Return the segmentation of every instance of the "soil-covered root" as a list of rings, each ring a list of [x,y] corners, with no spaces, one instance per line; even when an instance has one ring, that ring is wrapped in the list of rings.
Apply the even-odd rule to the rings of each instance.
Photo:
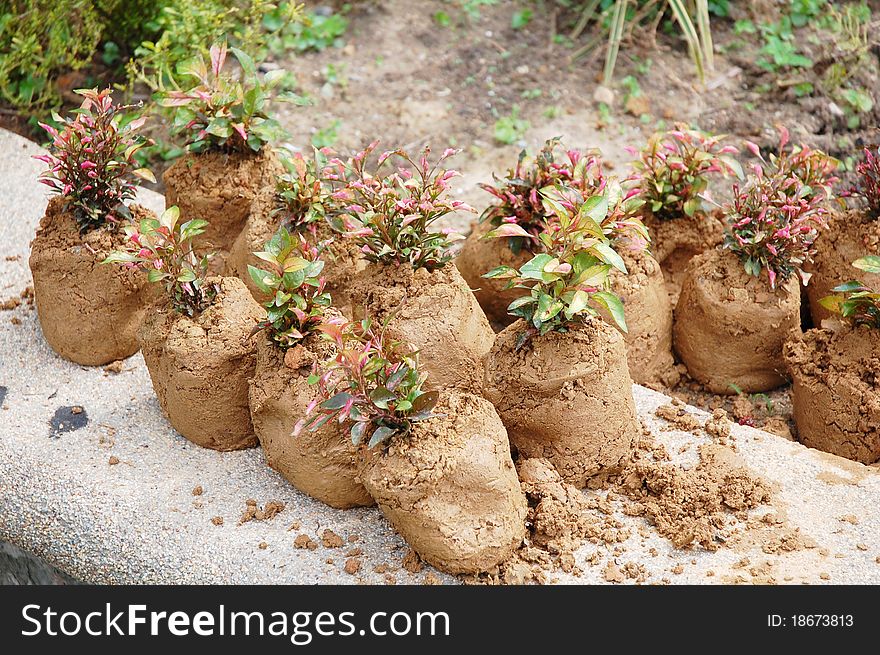
[[[615,472],[628,459],[640,430],[632,394],[632,382],[627,368],[625,344],[621,334],[599,318],[592,318],[582,325],[572,326],[567,333],[552,331],[542,336],[534,336],[518,347],[527,325],[520,319],[500,333],[485,360],[484,394],[496,407],[507,429],[511,442],[523,457],[548,459],[566,482],[582,488],[595,476]]]
[[[494,325],[505,327],[514,321],[515,317],[508,314],[507,309],[511,302],[523,294],[523,289],[506,289],[507,279],[488,279],[480,277],[493,269],[503,265],[519,268],[531,259],[532,253],[524,248],[515,253],[509,247],[507,238],[489,239],[483,238],[492,226],[485,224],[473,224],[471,233],[465,241],[461,251],[454,263],[471,289],[490,322]]]
[[[363,450],[360,462],[361,479],[387,518],[423,560],[445,572],[473,574],[492,569],[512,554],[524,538],[527,507],[511,458],[506,430],[490,403],[477,396],[452,389],[443,389],[435,412],[441,416],[416,424],[409,436],[393,437],[386,451]]]
[[[399,266],[371,264],[353,280],[348,290],[353,319],[368,317],[380,325],[388,319],[387,334],[392,338],[408,344],[419,351],[420,366],[429,373],[428,385],[434,388],[449,386],[478,392],[481,381],[481,359],[492,346],[494,334],[485,315],[458,270],[451,263],[433,272],[422,269],[414,270],[408,265]]]
[[[736,255],[726,250],[717,249],[697,256],[693,259],[684,279],[679,300],[674,313],[673,340],[675,350],[687,368],[690,375],[713,393],[724,394],[761,392],[776,388],[786,382],[786,369],[782,354],[782,346],[789,331],[800,327],[800,291],[797,276],[792,276],[774,291],[770,290],[766,277],[748,276]]]
[[[189,154],[181,158],[166,171],[163,178],[166,188],[166,206],[178,205],[181,221],[199,218],[209,221],[206,231],[194,241],[197,247],[210,247],[220,251],[219,259],[225,259],[236,238],[244,227],[256,199],[275,188],[275,176],[284,172],[278,154],[266,146],[259,153],[220,153],[214,152]]]
[[[624,336],[626,343],[628,367],[632,380],[639,384],[675,383],[679,376],[675,370],[672,352],[672,309],[662,272],[658,263],[651,255],[645,252],[634,252],[623,250],[622,254],[629,274],[614,270],[611,276],[612,289],[621,299],[624,306],[627,331]]]
[[[785,357],[793,380],[792,395],[793,415],[797,428],[797,439],[808,446],[867,464],[872,464],[880,460],[880,330],[866,326],[855,328],[840,325],[838,330],[812,329],[801,335],[796,334],[785,346]]]
[[[209,283],[219,283],[219,292],[213,303],[194,319],[177,313],[165,303],[154,306],[145,316],[139,335],[142,352],[160,405],[172,425],[181,435],[203,447],[224,451],[241,449],[256,445],[248,403],[248,384],[255,371],[255,345],[250,336],[254,326],[265,317],[265,312],[253,299],[244,284],[236,278],[209,278]]]
[[[684,215],[676,218],[661,220],[649,215],[644,219],[650,233],[652,252],[659,263],[666,278],[675,288],[680,286],[687,268],[692,258],[702,253],[713,249],[723,241],[724,224],[722,216],[718,211],[707,214],[699,213],[692,217]]]
[[[311,334],[301,343],[285,351],[278,348],[264,333],[256,337],[256,370],[250,384],[249,401],[254,430],[265,453],[268,464],[299,490],[335,508],[346,508],[371,505],[375,503],[358,479],[356,452],[347,429],[336,421],[330,421],[315,432],[305,431],[294,438],[292,431],[297,421],[305,416],[307,407],[318,393],[317,386],[308,384],[308,377],[315,362],[323,362],[334,355],[334,346],[329,342]]]
[[[828,229],[822,230],[815,242],[815,251],[812,262],[804,268],[811,276],[805,291],[814,328],[821,327],[822,321],[834,316],[818,302],[824,297],[833,293],[832,288],[851,280],[858,280],[875,289],[880,289],[880,274],[869,273],[852,267],[852,262],[869,254],[880,255],[880,221],[873,219],[861,210],[851,210],[833,214],[829,222]]]
[[[102,265],[102,261],[113,251],[124,248],[126,238],[122,229],[98,228],[81,235],[73,215],[64,209],[64,197],[54,197],[50,201],[32,243],[29,264],[33,276],[36,308],[44,336],[54,351],[64,358],[82,365],[102,365],[129,357],[138,350],[137,332],[146,308],[157,298],[158,288],[149,283],[142,272],[112,264]],[[132,219],[136,222],[153,214],[139,205],[131,205]]]

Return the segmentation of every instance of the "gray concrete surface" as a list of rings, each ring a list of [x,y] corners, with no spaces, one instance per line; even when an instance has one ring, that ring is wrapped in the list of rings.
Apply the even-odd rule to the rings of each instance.
[[[90,583],[387,583],[390,574],[397,583],[422,583],[428,568],[414,575],[398,568],[408,548],[375,509],[335,511],[300,494],[266,466],[260,449],[224,454],[198,448],[175,433],[160,413],[140,354],[128,359],[119,374],[74,365],[59,358],[45,345],[34,310],[23,306],[0,315],[0,541],[14,546],[8,552],[34,554],[66,576]],[[634,533],[621,550],[587,543],[576,553],[584,575],[550,574],[559,583],[600,583],[606,561],[643,564],[648,583],[718,583],[743,571],[734,565],[747,556],[755,565],[768,562],[776,581],[798,583],[880,583],[880,476],[875,469],[813,451],[779,437],[745,427],[735,427],[735,441],[745,462],[774,485],[775,511],[784,512],[790,525],[817,542],[815,548],[779,554],[764,553],[759,542],[747,549],[676,550],[641,518],[618,516]],[[17,295],[30,283],[27,261],[29,242],[46,203],[45,193],[35,178],[42,165],[26,157],[39,149],[19,137],[0,131],[0,300]],[[695,462],[695,446],[709,438],[672,430],[653,411],[670,400],[661,394],[634,385],[640,417],[685,467]],[[287,508],[272,520],[237,525],[247,498],[259,501],[281,500]],[[358,542],[341,549],[295,549],[294,538],[304,532],[316,540],[325,528]],[[363,566],[356,576],[343,572],[346,549],[360,547]],[[81,427],[66,432],[52,427],[71,413],[69,407],[82,407]],[[161,209],[161,197],[144,192],[143,202]],[[600,567],[584,563],[598,549],[603,557]],[[191,494],[196,486],[204,488],[201,497]],[[213,517],[223,517],[223,525],[212,524]],[[434,573],[444,583],[456,580]],[[390,572],[374,572],[383,563]],[[849,514],[856,522],[840,520]],[[680,564],[684,572],[671,573]]]

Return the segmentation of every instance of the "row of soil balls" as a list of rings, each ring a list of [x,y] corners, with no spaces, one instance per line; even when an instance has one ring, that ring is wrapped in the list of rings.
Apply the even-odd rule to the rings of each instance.
[[[663,276],[665,262],[672,281],[697,237],[682,238],[659,263],[648,251],[649,231],[677,235],[721,216],[703,211],[708,175],[743,175],[732,149],[715,138],[682,129],[652,139],[640,157],[635,174],[623,181],[604,175],[598,153],[569,151],[559,158],[556,140],[488,188],[497,198],[456,263],[453,258],[456,235],[436,225],[445,215],[473,210],[448,196],[456,173],[443,165],[456,151],[409,153],[368,148],[345,160],[321,150],[310,157],[276,151],[235,128],[229,136],[196,135],[204,142],[165,173],[167,210],[159,217],[132,203],[138,123],[121,123],[108,92],[89,91],[80,110],[55,131],[44,180],[55,192],[32,245],[31,264],[39,318],[47,341],[62,356],[87,366],[103,364],[142,351],[160,405],[176,431],[196,444],[221,451],[262,445],[269,464],[300,490],[334,507],[377,506],[424,561],[452,574],[488,571],[510,556],[525,536],[526,501],[511,457],[547,459],[568,483],[598,487],[628,460],[640,431],[632,394],[632,378],[645,381],[672,368],[671,342],[699,380],[699,355],[689,358],[681,328],[696,300],[679,301],[674,320]],[[786,152],[784,138],[779,151],[750,176],[725,214],[724,245],[690,257],[681,279],[682,300],[703,277],[742,284],[748,294],[726,293],[726,302],[773,309],[800,299],[791,281],[806,261],[828,209],[831,159],[803,147]],[[783,318],[770,330],[757,320],[733,325],[726,308],[697,318],[701,328],[732,331],[707,347],[723,362],[741,363],[724,353],[757,332],[766,336],[754,350],[775,356],[785,338]],[[846,324],[820,344],[826,354],[838,337],[866,341],[869,327],[851,320],[851,307],[869,312],[852,287],[827,301]],[[792,337],[785,354],[795,368],[821,340]],[[862,443],[878,443],[875,414],[858,425]],[[795,395],[812,392],[820,376],[811,368],[811,384],[795,381]],[[826,448],[830,428],[848,428],[836,420],[823,422]],[[737,383],[755,380],[735,369]],[[506,326],[496,335],[489,321]]]

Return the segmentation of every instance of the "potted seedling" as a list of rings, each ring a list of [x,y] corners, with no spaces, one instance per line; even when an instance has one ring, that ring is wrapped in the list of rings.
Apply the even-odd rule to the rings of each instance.
[[[422,364],[431,375],[432,384],[474,389],[479,380],[480,359],[491,347],[494,335],[485,315],[458,270],[451,262],[450,246],[457,237],[447,230],[439,230],[434,225],[437,220],[456,210],[471,210],[464,202],[446,200],[449,182],[458,173],[441,168],[442,161],[456,153],[453,149],[446,150],[436,164],[428,164],[428,148],[416,162],[402,149],[381,154],[375,171],[367,172],[366,161],[375,147],[375,142],[346,164],[348,184],[336,194],[345,205],[339,220],[368,263],[351,282],[347,292],[355,318],[370,317],[385,324],[394,338],[411,344],[420,351]],[[382,173],[382,167],[394,157],[400,158],[404,165],[390,173]]]
[[[291,432],[319,393],[308,381],[314,365],[336,356],[335,343],[322,338],[318,328],[328,320],[340,318],[340,314],[332,307],[330,294],[325,290],[324,265],[317,246],[309,242],[304,234],[293,234],[282,226],[257,255],[261,267],[249,266],[249,273],[255,285],[265,299],[266,319],[257,325],[256,370],[250,384],[249,401],[254,430],[266,455],[268,464],[298,489],[334,507],[341,508],[372,505],[374,501],[358,480],[354,445],[338,422],[329,422],[292,440]]]
[[[565,150],[564,156],[560,156],[561,144],[558,138],[547,140],[535,158],[530,161],[525,150],[520,153],[516,166],[503,178],[495,178],[495,183],[479,185],[495,198],[495,202],[482,213],[478,223],[472,224],[472,230],[455,262],[462,275],[474,291],[475,296],[492,324],[506,326],[515,319],[507,312],[508,304],[517,297],[516,290],[506,289],[506,280],[484,279],[483,274],[499,266],[505,265],[517,268],[531,259],[540,249],[539,234],[544,230],[547,219],[541,197],[541,190],[563,183],[584,193],[600,188],[604,180],[598,151]]]
[[[345,425],[359,451],[360,479],[391,523],[424,561],[448,573],[475,573],[490,570],[512,554],[525,536],[526,501],[514,468],[504,426],[490,403],[478,396],[451,388],[427,391],[425,387],[426,374],[420,370],[418,354],[388,337],[385,326],[375,328],[368,319],[359,324],[331,322],[319,328],[335,342],[336,357],[319,369],[315,377],[320,394],[294,432],[294,439],[301,438],[304,432],[321,430],[328,422]]]
[[[667,279],[677,285],[685,268],[692,257],[722,243],[724,224],[719,213],[708,211],[704,200],[712,174],[742,177],[741,166],[734,156],[737,150],[733,145],[722,145],[723,136],[711,136],[680,125],[667,132],[654,134],[641,152],[629,150],[638,157],[633,163],[635,174],[633,183],[638,187],[644,200],[643,219],[650,232],[653,254],[659,262]]]
[[[792,414],[797,426],[798,440],[808,446],[867,464],[873,464],[880,460],[880,384],[877,377],[878,364],[877,355],[880,350],[880,292],[858,281],[851,281],[833,288],[834,294],[822,299],[822,304],[838,320],[826,321],[826,327],[809,330],[801,336],[797,334],[785,344],[785,357],[792,380]],[[880,256],[869,255],[853,262],[853,266],[865,273],[880,275]]]
[[[95,266],[126,240],[121,225],[150,216],[149,210],[129,202],[136,196],[135,177],[153,179],[148,170],[136,168],[135,153],[145,142],[136,134],[145,121],[143,116],[124,124],[123,115],[129,108],[114,103],[109,90],[79,90],[84,99],[80,107],[66,118],[55,115],[61,129],[41,124],[51,137],[50,153],[35,157],[50,166],[39,179],[57,195],[50,200],[32,243],[29,264],[33,276],[36,306],[43,333],[50,346],[64,358],[85,365],[100,365],[130,356],[138,350],[136,333],[146,305],[150,303],[154,292],[142,277],[131,271]]]
[[[615,472],[630,455],[640,430],[632,394],[632,383],[627,367],[625,342],[620,332],[598,316],[603,311],[625,332],[624,305],[609,289],[609,274],[613,268],[626,272],[624,262],[612,246],[616,226],[608,220],[609,206],[616,204],[621,187],[610,184],[603,193],[584,198],[575,191],[560,187],[545,191],[543,201],[556,222],[556,229],[542,233],[543,251],[518,269],[502,266],[486,274],[490,278],[506,279],[511,288],[521,289],[522,295],[511,303],[508,310],[519,319],[500,333],[485,360],[484,394],[495,406],[508,430],[510,441],[523,457],[549,459],[566,481],[583,488],[593,478]]]
[[[806,291],[814,327],[820,327],[823,320],[834,315],[821,303],[821,299],[831,294],[833,288],[851,275],[850,263],[867,252],[880,255],[880,181],[880,148],[873,146],[864,150],[864,159],[856,166],[859,177],[859,183],[854,196],[862,201],[858,206],[831,212],[827,230],[816,240],[813,261],[807,269],[812,275]],[[880,276],[866,269],[862,274],[862,282],[873,288],[880,288]]]
[[[210,64],[199,55],[179,70],[182,78],[192,78],[197,83],[192,89],[161,92],[158,96],[158,105],[173,109],[172,131],[184,139],[188,153],[168,169],[163,176],[166,188],[166,206],[178,205],[183,221],[200,218],[210,221],[197,245],[207,243],[218,250],[220,258],[224,259],[252,210],[252,205],[261,194],[274,186],[275,176],[283,172],[277,156],[268,144],[283,133],[279,123],[266,112],[272,91],[281,81],[285,71],[278,69],[268,72],[261,81],[252,58],[236,48],[230,49],[240,64],[241,73],[238,79],[224,69],[227,52],[226,44],[217,44],[210,48]]]
[[[694,257],[686,272],[674,316],[673,334],[674,348],[688,369],[689,374],[713,393],[730,394],[736,388],[748,393],[767,391],[785,383],[785,367],[781,349],[787,333],[800,327],[800,280],[807,281],[808,275],[801,269],[812,253],[812,245],[826,220],[825,190],[807,185],[788,167],[776,167],[768,174],[759,164],[744,189],[734,188],[734,201],[727,210],[728,226],[723,246]]]
[[[249,338],[254,326],[265,318],[265,313],[253,299],[244,284],[236,278],[208,277],[208,256],[197,256],[192,243],[206,227],[206,221],[197,218],[182,223],[177,207],[170,207],[158,218],[144,218],[137,226],[125,227],[129,239],[125,249],[111,253],[104,262],[122,264],[123,268],[143,270],[149,282],[164,286],[165,296],[146,313],[139,334],[140,346],[160,405],[172,425],[180,434],[200,446],[223,451],[245,448],[256,444],[248,404],[248,382],[255,370],[254,345]]]
[[[812,329],[786,343],[784,353],[792,379],[792,407],[799,440],[808,446],[867,464],[873,464],[880,460],[880,383],[877,376],[880,347],[880,292],[858,281],[851,281],[833,288],[833,294],[822,299],[823,306],[839,320],[826,322],[827,327]],[[852,263],[854,267],[874,276],[880,275],[880,257],[871,254]]]
[[[274,194],[261,196],[257,201],[244,228],[234,243],[227,263],[229,272],[243,279],[258,300],[265,300],[264,295],[248,272],[248,267],[261,265],[256,252],[282,227],[294,234],[303,236],[310,244],[321,246],[321,258],[326,262],[323,273],[327,290],[337,299],[343,299],[349,280],[365,265],[354,241],[341,238],[341,233],[331,226],[340,202],[332,196],[345,180],[339,178],[340,172],[345,173],[333,160],[328,160],[329,151],[316,149],[313,158],[307,159],[299,152],[280,158],[286,172],[277,177]]]

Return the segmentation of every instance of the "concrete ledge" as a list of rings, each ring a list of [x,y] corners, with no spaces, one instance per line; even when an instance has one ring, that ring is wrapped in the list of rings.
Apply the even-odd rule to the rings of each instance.
[[[175,433],[160,413],[140,354],[125,361],[119,374],[75,365],[58,358],[43,341],[35,312],[25,306],[0,314],[0,542],[7,542],[4,553],[18,559],[22,550],[37,556],[66,576],[89,583],[387,583],[389,572],[397,583],[423,583],[427,569],[414,574],[399,568],[408,549],[376,509],[335,511],[298,493],[266,466],[261,450],[222,454],[197,448]],[[744,462],[774,485],[775,510],[784,512],[790,525],[816,542],[817,548],[765,554],[758,543],[749,550],[676,550],[642,519],[619,514],[619,520],[634,529],[616,556],[611,548],[587,543],[575,555],[584,575],[549,574],[560,583],[604,583],[603,566],[590,566],[584,561],[598,550],[622,566],[631,561],[645,566],[647,582],[701,583],[729,581],[742,557],[771,562],[775,580],[799,583],[880,583],[880,476],[875,469],[811,450],[771,434],[736,426],[733,435]],[[0,300],[17,295],[30,283],[27,260],[30,239],[45,206],[45,193],[35,180],[42,165],[26,157],[40,150],[22,138],[0,131]],[[695,460],[695,446],[710,439],[673,429],[653,413],[670,399],[666,396],[635,385],[634,392],[640,416],[659,441],[685,465]],[[237,524],[248,500],[285,502],[285,510],[270,520]],[[294,538],[302,532],[318,542],[324,528],[357,541],[340,548],[294,548]],[[362,566],[355,575],[344,572],[345,552],[359,547]],[[144,192],[143,203],[161,210],[162,197]],[[51,582],[53,573],[19,576],[34,581]],[[451,583],[455,579],[433,572],[438,580]],[[707,414],[688,407],[703,422]],[[670,573],[680,564],[685,570],[679,575]],[[222,516],[222,526],[211,521]]]

